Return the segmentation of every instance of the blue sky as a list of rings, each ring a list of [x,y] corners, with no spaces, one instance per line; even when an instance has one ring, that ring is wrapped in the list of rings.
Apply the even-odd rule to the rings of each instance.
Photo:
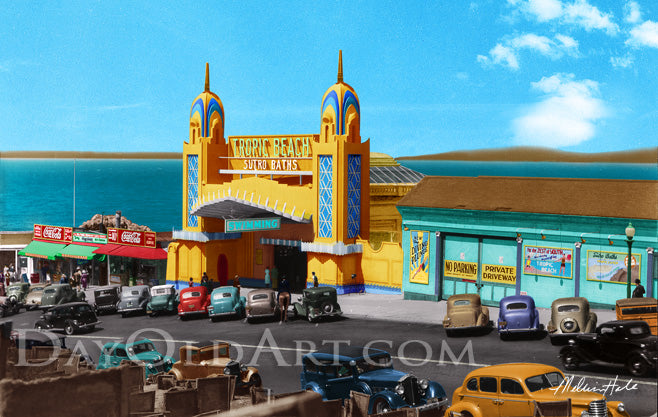
[[[226,115],[225,136],[319,133],[321,96],[336,80],[338,50],[343,49],[344,77],[360,97],[362,138],[371,138],[371,150],[397,156],[522,145],[542,146],[577,152],[603,152],[658,146],[658,2],[647,0],[494,0],[450,1],[423,2],[377,1],[271,2],[260,1],[210,2],[30,2],[3,2],[0,6],[0,150],[68,150],[89,151],[180,152],[188,134],[188,116],[193,99],[203,90],[205,63],[210,62],[210,89],[221,97]]]

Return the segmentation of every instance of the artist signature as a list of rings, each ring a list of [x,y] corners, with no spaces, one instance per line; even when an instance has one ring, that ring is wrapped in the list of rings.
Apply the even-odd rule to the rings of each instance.
[[[559,393],[582,392],[593,392],[600,393],[607,397],[612,394],[624,391],[631,391],[638,390],[637,383],[634,383],[632,379],[628,380],[624,385],[622,381],[618,383],[618,376],[615,376],[614,380],[610,380],[609,383],[592,385],[586,382],[585,377],[580,378],[574,386],[575,376],[569,376],[562,381],[559,386],[550,388],[549,389],[553,391],[555,396]]]

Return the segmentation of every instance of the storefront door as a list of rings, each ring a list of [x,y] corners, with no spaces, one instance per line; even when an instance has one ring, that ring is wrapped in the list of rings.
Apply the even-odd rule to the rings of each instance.
[[[227,285],[228,277],[228,263],[227,258],[225,254],[219,254],[217,262],[217,274],[218,280],[221,286]]]
[[[307,272],[307,256],[305,252],[301,252],[299,248],[290,246],[275,246],[274,251],[274,263],[278,271],[279,281],[285,275],[293,292],[300,292],[306,286]]]

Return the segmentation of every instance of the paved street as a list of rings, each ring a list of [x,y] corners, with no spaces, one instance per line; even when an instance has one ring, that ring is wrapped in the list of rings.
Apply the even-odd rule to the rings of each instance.
[[[432,323],[379,320],[357,317],[313,324],[300,320],[283,323],[263,322],[252,324],[239,320],[227,320],[212,324],[208,319],[181,321],[175,316],[148,317],[136,316],[123,319],[118,315],[100,316],[103,324],[92,333],[76,335],[68,338],[68,346],[85,351],[96,361],[103,343],[132,335],[150,337],[161,352],[178,358],[178,347],[187,341],[194,342],[204,340],[227,340],[233,343],[232,355],[259,368],[265,386],[277,393],[299,390],[300,357],[306,352],[323,344],[348,343],[354,346],[370,344],[374,347],[382,348],[392,353],[396,368],[438,381],[442,384],[450,396],[456,387],[460,385],[468,372],[479,366],[511,362],[537,362],[561,367],[557,354],[560,348],[551,345],[547,338],[518,340],[502,342],[495,331],[485,334],[446,338],[444,330],[438,322]],[[632,416],[649,416],[655,414],[656,379],[645,378],[640,380],[632,379],[638,386],[633,390],[607,394],[609,399],[624,401]],[[586,376],[587,384],[601,389],[619,374],[618,385],[624,386],[630,378],[623,369],[597,368],[591,367],[578,371],[576,375]],[[38,311],[17,314],[2,321],[12,320],[15,328],[31,328],[38,317]],[[358,296],[351,296],[353,300],[344,302],[346,313],[349,317],[349,304]],[[435,308],[440,303],[426,303],[428,308]]]

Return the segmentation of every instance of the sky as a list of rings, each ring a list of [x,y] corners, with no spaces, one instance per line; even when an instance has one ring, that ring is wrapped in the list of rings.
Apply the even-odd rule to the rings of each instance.
[[[0,151],[45,150],[113,152],[181,152],[188,135],[189,112],[194,99],[204,88],[206,61],[210,66],[210,89],[222,99],[225,113],[225,137],[237,135],[274,135],[319,133],[321,102],[324,92],[336,82],[338,51],[343,50],[344,81],[354,88],[360,100],[362,140],[371,139],[370,151],[402,156],[517,146],[538,146],[576,152],[607,152],[658,146],[658,3],[653,0],[554,0],[316,1],[103,2],[89,1],[7,1],[0,4]]]

